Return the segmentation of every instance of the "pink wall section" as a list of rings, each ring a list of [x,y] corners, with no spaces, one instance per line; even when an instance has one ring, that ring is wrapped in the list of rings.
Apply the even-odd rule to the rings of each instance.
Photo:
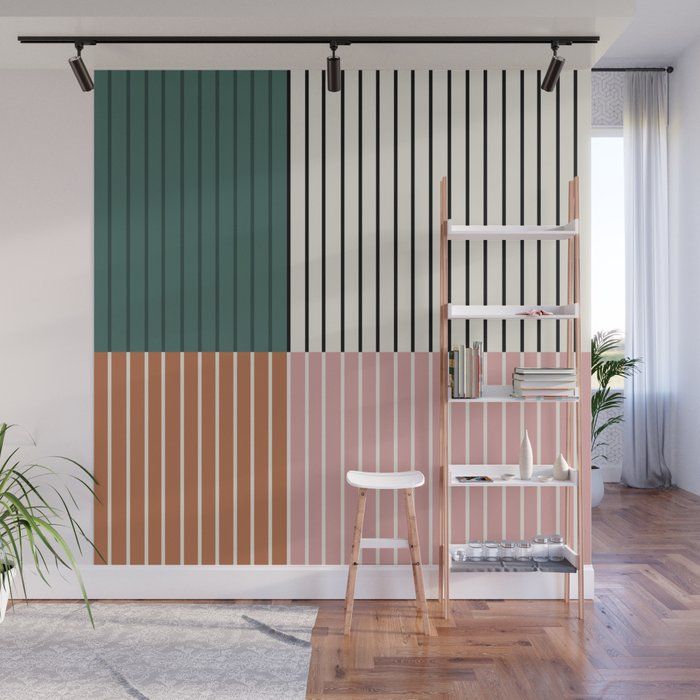
[[[290,441],[289,460],[290,543],[289,560],[290,564],[334,564],[347,563],[356,506],[356,491],[345,484],[344,473],[351,469],[384,471],[418,469],[424,472],[427,484],[417,491],[417,514],[424,561],[436,564],[439,508],[439,481],[437,451],[439,430],[439,353],[331,353],[290,353],[289,408]],[[559,404],[491,404],[451,405],[450,462],[457,463],[517,464],[522,427],[528,429],[536,463],[551,464],[566,444],[566,406]],[[565,491],[554,487],[454,489],[452,504],[452,542],[464,542],[470,538],[517,538],[564,530]],[[368,495],[364,536],[394,537],[405,534],[403,502],[390,491]],[[508,384],[513,367],[524,364],[545,366],[565,363],[565,353],[488,353],[485,358],[487,383]],[[364,563],[406,563],[405,553],[364,551]],[[583,445],[589,445],[589,391],[583,381]],[[589,552],[590,517],[586,518],[584,552]],[[590,360],[586,354],[581,368],[586,379]]]

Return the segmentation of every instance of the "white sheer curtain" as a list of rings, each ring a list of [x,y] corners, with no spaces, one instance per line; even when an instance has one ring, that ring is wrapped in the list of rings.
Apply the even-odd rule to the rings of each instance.
[[[624,133],[625,165],[626,271],[626,354],[643,360],[641,371],[625,382],[624,456],[621,481],[629,486],[646,488],[671,486],[671,474],[667,464],[670,425],[669,284],[668,180],[667,152],[668,80],[666,72],[627,72],[625,77]]]

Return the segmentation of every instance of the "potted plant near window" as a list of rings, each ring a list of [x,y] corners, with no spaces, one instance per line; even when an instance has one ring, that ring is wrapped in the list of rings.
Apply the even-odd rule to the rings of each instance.
[[[69,543],[74,541],[79,553],[85,544],[94,549],[93,544],[73,515],[73,509],[77,509],[77,503],[70,489],[66,484],[66,479],[79,488],[85,488],[92,493],[93,476],[83,467],[69,458],[59,458],[69,465],[69,473],[58,473],[51,467],[33,462],[25,463],[19,458],[19,447],[9,451],[5,448],[6,435],[12,426],[2,423],[0,427],[0,623],[4,619],[7,603],[13,596],[13,587],[18,580],[26,597],[25,569],[28,564],[32,565],[42,580],[48,584],[47,574],[52,566],[69,569],[75,574],[86,606],[89,619],[93,622],[91,608],[75,556]]]
[[[613,380],[617,378],[626,378],[638,371],[641,358],[626,357],[619,351],[623,346],[623,335],[618,331],[602,331],[595,334],[591,342],[591,374],[597,379],[598,388],[592,392],[591,403],[591,453],[592,457],[591,486],[591,495],[592,507],[598,506],[603,499],[604,487],[602,471],[595,461],[608,460],[603,448],[608,444],[602,441],[605,432],[609,427],[623,422],[624,418],[622,411],[624,396],[620,390],[612,386]]]

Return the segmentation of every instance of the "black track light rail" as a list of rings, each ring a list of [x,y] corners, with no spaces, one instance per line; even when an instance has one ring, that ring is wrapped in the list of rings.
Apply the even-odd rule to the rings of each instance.
[[[562,46],[577,44],[594,44],[599,42],[600,37],[595,35],[579,36],[539,36],[493,35],[475,36],[429,35],[425,36],[415,35],[394,36],[380,35],[376,36],[368,35],[349,36],[339,35],[310,36],[298,35],[196,36],[130,36],[70,35],[62,36],[40,35],[22,35],[17,37],[20,43],[31,44],[81,44],[86,47],[101,44],[325,44],[336,43],[339,47],[355,44],[555,44]]]

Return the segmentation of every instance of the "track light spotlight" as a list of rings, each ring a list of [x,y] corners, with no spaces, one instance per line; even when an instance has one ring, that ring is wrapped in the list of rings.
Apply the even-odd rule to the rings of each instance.
[[[329,92],[341,92],[341,59],[335,55],[338,45],[336,42],[331,42],[330,45],[333,55],[327,58],[327,88]]]
[[[551,92],[556,88],[561,73],[565,63],[565,59],[557,54],[559,47],[559,42],[552,42],[551,46],[553,55],[541,85],[542,91]]]
[[[76,43],[75,46],[76,52],[76,56],[69,58],[69,64],[81,88],[84,92],[88,92],[94,90],[94,83],[90,74],[83,61],[81,54],[83,47],[81,43]]]

